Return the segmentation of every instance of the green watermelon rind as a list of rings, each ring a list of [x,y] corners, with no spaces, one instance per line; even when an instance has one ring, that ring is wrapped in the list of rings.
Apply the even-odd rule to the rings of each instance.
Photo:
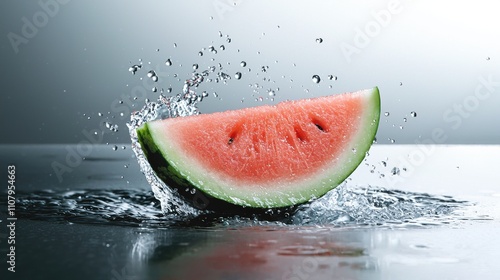
[[[246,191],[237,186],[209,175],[207,170],[193,162],[189,155],[185,155],[174,143],[169,142],[165,135],[155,134],[155,122],[149,122],[137,129],[139,141],[151,166],[155,172],[169,187],[180,188],[195,188],[212,197],[234,204],[247,207],[262,208],[277,208],[300,204],[322,196],[342,183],[345,179],[351,175],[364,158],[371,146],[377,132],[380,115],[380,96],[379,91],[377,87],[359,92],[352,94],[362,94],[366,96],[358,129],[353,137],[349,147],[335,159],[335,164],[299,181],[288,184],[286,193],[270,188],[247,188],[261,190],[256,192]]]

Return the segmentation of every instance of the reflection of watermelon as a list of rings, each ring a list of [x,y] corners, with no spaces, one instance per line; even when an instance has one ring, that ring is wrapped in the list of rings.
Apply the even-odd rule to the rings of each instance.
[[[321,196],[338,185],[355,170],[362,160],[372,143],[378,127],[380,111],[380,100],[378,88],[339,95],[279,103],[275,106],[265,106],[218,113],[154,121],[147,123],[138,129],[139,140],[148,160],[155,171],[169,186],[177,189],[182,193],[186,189],[194,189],[204,194],[204,199],[209,202],[202,205],[209,207],[220,204],[235,205],[258,208],[277,208],[299,204]]]

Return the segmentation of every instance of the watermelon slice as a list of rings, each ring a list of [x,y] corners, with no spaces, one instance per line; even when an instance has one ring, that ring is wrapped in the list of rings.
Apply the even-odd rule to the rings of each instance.
[[[238,110],[153,121],[145,124],[137,129],[140,144],[155,173],[170,187],[175,189],[196,207],[214,209],[233,205],[256,208],[280,208],[301,204],[322,196],[345,180],[363,160],[373,141],[378,127],[380,112],[380,98],[378,88],[356,92],[280,103],[275,106],[263,106]],[[200,207],[195,200],[202,194],[205,203]]]

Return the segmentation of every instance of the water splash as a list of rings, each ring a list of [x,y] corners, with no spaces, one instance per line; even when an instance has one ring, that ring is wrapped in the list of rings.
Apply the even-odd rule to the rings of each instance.
[[[141,227],[146,228],[159,228],[177,226],[192,226],[231,227],[263,225],[268,226],[301,226],[306,225],[344,227],[354,227],[358,228],[375,226],[380,227],[422,227],[449,224],[465,219],[475,219],[471,217],[465,217],[458,211],[471,203],[456,200],[448,196],[434,196],[423,193],[416,193],[372,187],[348,187],[344,185],[339,187],[316,201],[299,207],[293,214],[278,221],[269,221],[258,215],[243,217],[239,216],[221,217],[215,213],[201,212],[188,216],[172,211],[166,213],[151,191],[145,190],[107,190],[51,191],[21,192],[17,194],[16,210],[17,217],[56,222]],[[5,206],[6,201],[2,201],[0,205]]]
[[[171,118],[190,116],[200,114],[196,105],[209,95],[203,90],[199,95],[197,89],[205,82],[213,81],[226,83],[232,77],[222,71],[222,64],[217,66],[211,66],[206,70],[200,72],[194,71],[189,79],[185,80],[181,93],[171,96],[167,96],[161,93],[156,101],[146,102],[145,106],[140,110],[132,113],[131,118],[127,125],[132,142],[131,146],[138,160],[140,168],[151,187],[155,197],[160,201],[163,212],[167,214],[174,214],[187,217],[191,217],[199,215],[200,211],[188,205],[157,177],[147,161],[138,141],[136,129],[145,123],[153,120]],[[155,71],[149,71],[147,76],[156,77]],[[209,78],[210,75],[215,75],[214,79]],[[214,91],[214,96],[218,96]]]
[[[338,226],[388,226],[392,225],[409,226],[420,226],[434,224],[446,224],[458,220],[461,215],[454,210],[471,204],[467,202],[456,200],[449,196],[435,196],[428,194],[392,190],[376,187],[352,187],[342,186],[328,193],[323,197],[307,205],[301,206],[292,218],[294,224],[326,224]]]
[[[129,190],[93,190],[63,191],[59,192],[46,190],[48,191],[24,192],[18,192],[16,215],[20,218],[58,222],[93,224],[127,226],[154,227],[171,225],[174,220],[162,212],[158,202],[153,196],[151,191]]]

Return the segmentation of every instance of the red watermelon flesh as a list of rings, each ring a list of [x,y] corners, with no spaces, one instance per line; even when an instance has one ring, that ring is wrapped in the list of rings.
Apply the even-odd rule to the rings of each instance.
[[[154,121],[147,123],[138,129],[139,140],[153,168],[160,178],[166,178],[171,187],[192,187],[211,197],[242,206],[262,208],[272,208],[289,206],[299,204],[321,196],[338,185],[353,172],[362,160],[372,143],[377,130],[380,112],[380,100],[378,88],[368,90],[324,97],[284,102],[274,106],[263,106],[217,113]],[[164,158],[163,166],[154,166],[159,162],[152,162],[152,154]]]

